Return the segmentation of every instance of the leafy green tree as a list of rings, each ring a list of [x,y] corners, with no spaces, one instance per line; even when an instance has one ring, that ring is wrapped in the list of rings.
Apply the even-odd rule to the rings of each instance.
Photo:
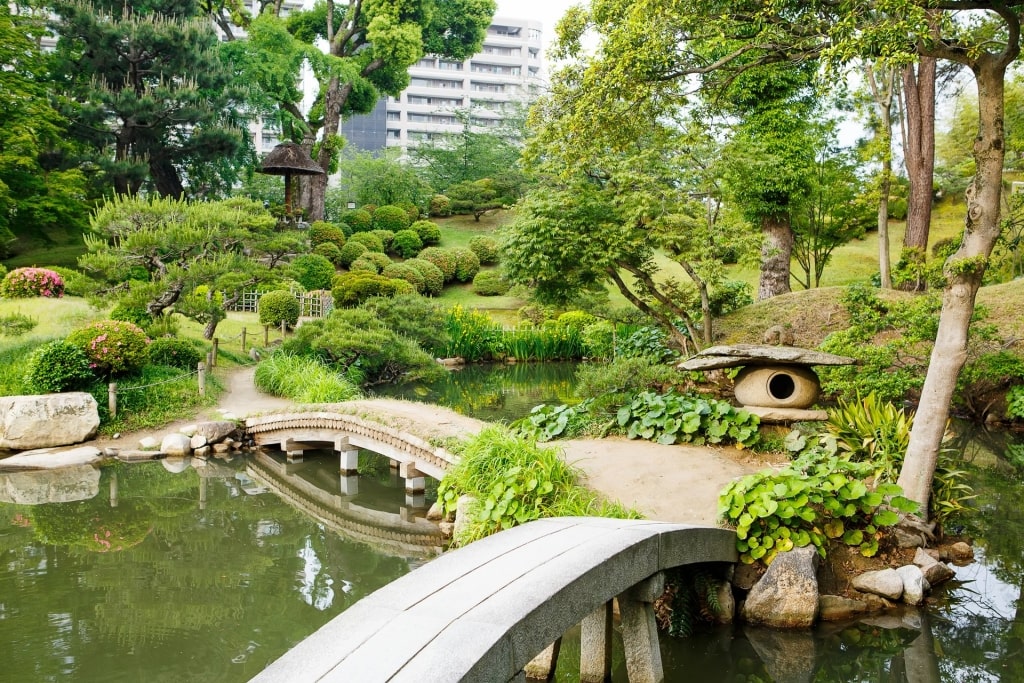
[[[451,186],[447,190],[447,195],[451,201],[451,210],[453,214],[469,214],[474,216],[475,221],[479,222],[481,217],[492,211],[514,204],[518,197],[518,188],[513,178],[501,177],[497,178],[484,178],[473,181],[464,181]]]
[[[339,160],[340,182],[336,191],[333,187],[329,192],[337,192],[340,197],[345,197],[361,206],[369,204],[378,206],[395,205],[405,201],[410,201],[419,207],[425,208],[433,191],[420,177],[414,169],[400,160],[399,150],[388,150],[378,155],[355,150],[345,150]]]
[[[51,2],[54,17],[52,27],[59,39],[52,61],[52,78],[71,124],[70,133],[91,151],[92,161],[99,166],[116,194],[134,194],[147,187],[166,197],[225,195],[238,178],[237,167],[250,161],[244,122],[235,112],[242,110],[241,100],[219,58],[217,37],[208,19],[195,15],[195,4],[187,0],[162,0],[132,5],[112,0],[98,0],[93,3]]]

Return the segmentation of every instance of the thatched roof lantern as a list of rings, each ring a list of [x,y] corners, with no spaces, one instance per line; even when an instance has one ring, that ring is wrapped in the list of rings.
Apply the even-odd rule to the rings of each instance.
[[[285,179],[285,207],[286,215],[291,215],[291,177],[295,175],[319,175],[324,174],[323,170],[303,149],[299,144],[291,142],[277,144],[264,160],[259,172],[272,175],[283,175]]]

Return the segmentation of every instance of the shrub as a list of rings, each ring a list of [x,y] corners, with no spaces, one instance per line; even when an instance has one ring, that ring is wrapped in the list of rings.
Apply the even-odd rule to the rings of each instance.
[[[445,327],[446,312],[431,300],[415,294],[406,294],[388,298],[373,297],[360,306],[370,312],[389,329],[416,342],[430,354],[441,354],[447,340],[447,333]]]
[[[418,254],[418,258],[431,262],[441,270],[446,283],[453,281],[455,278],[457,267],[457,259],[451,250],[438,247],[427,247]]]
[[[373,214],[373,228],[378,229],[389,230],[395,232],[406,229],[410,226],[411,222],[408,212],[399,206],[391,205],[385,205],[376,209]]]
[[[361,244],[366,247],[368,251],[384,253],[385,250],[383,242],[378,236],[371,232],[354,234],[349,240],[349,243],[356,243]]]
[[[295,326],[300,315],[300,305],[295,295],[288,291],[276,290],[264,294],[259,298],[258,305],[259,321],[261,325],[266,325],[277,327],[283,323],[291,327]]]
[[[425,220],[420,220],[413,223],[409,228],[416,232],[424,245],[435,245],[439,243],[441,238],[441,232],[439,226],[431,221]]]
[[[168,337],[153,339],[148,349],[149,361],[150,365],[160,365],[190,370],[194,370],[203,359],[203,355],[190,340]]]
[[[327,259],[335,266],[341,265],[341,250],[334,242],[325,242],[317,245],[313,248],[313,253],[322,256]]]
[[[475,253],[467,248],[457,247],[450,250],[456,261],[455,279],[461,282],[470,282],[480,270],[480,262]]]
[[[90,366],[97,374],[116,375],[134,371],[143,367],[148,360],[148,348],[149,340],[144,331],[138,326],[127,321],[105,320],[90,324],[72,331],[68,336],[66,341],[82,350],[90,362]]]
[[[336,307],[353,307],[374,296],[392,297],[402,294],[410,294],[415,293],[415,288],[405,280],[397,280],[370,273],[357,272],[339,275],[335,278],[332,293],[334,301]]]
[[[254,377],[254,383],[260,390],[275,396],[279,396],[303,403],[322,403],[346,401],[362,397],[359,389],[344,377],[333,371],[317,359],[310,357],[301,357],[293,354],[278,352],[261,361],[257,366]]]
[[[342,266],[350,267],[351,263],[368,251],[365,245],[351,240],[340,250],[340,261]]]
[[[63,340],[56,340],[39,347],[29,357],[24,378],[25,390],[32,394],[46,394],[79,389],[85,386],[93,377],[88,356],[78,347]]]
[[[38,321],[27,315],[16,312],[8,315],[0,315],[0,335],[7,336],[19,336],[31,330],[38,325]]]
[[[410,222],[414,222],[418,220],[421,214],[420,208],[413,202],[408,200],[397,202],[397,206],[405,210],[409,218]]]
[[[342,218],[343,223],[349,226],[351,233],[359,233],[368,231],[373,228],[373,218],[370,212],[365,209],[356,209],[345,213]]]
[[[346,241],[344,231],[339,227],[331,223],[324,221],[315,221],[310,226],[308,232],[310,243],[314,248],[322,244],[332,244],[339,248],[343,247]]]
[[[134,323],[140,327],[144,328],[152,323],[153,319],[151,315],[145,307],[140,305],[134,305],[121,302],[115,305],[109,315],[110,319]]]
[[[422,249],[423,244],[417,232],[409,229],[398,231],[395,235],[393,245],[394,251],[404,258],[410,258],[416,255]]]
[[[579,398],[592,400],[592,412],[615,411],[634,395],[646,391],[664,393],[679,380],[679,373],[672,367],[645,357],[617,358],[609,363],[598,363],[582,365],[577,369],[575,393]]]
[[[368,260],[375,264],[379,270],[382,270],[392,263],[391,259],[386,253],[372,251],[368,251],[361,257]]]
[[[416,258],[412,258],[405,261],[404,265],[415,269],[423,276],[425,283],[424,293],[431,296],[437,296],[441,294],[444,284],[444,276],[440,269],[432,263],[423,259]]]
[[[753,303],[752,288],[748,283],[728,280],[715,287],[710,294],[710,311],[713,316],[722,316]]]
[[[349,271],[354,273],[357,272],[365,272],[375,274],[379,274],[381,269],[373,260],[366,257],[366,254],[353,261],[349,266]],[[373,253],[375,252],[367,252],[367,254]]]
[[[581,311],[567,311],[557,317],[557,323],[561,326],[573,329],[581,332],[589,325],[597,321],[597,318],[592,314]]]
[[[506,294],[510,288],[509,284],[498,271],[490,270],[486,271],[480,271],[473,279],[473,291],[480,296],[500,296]]]
[[[396,233],[390,230],[377,229],[370,231],[370,234],[377,236],[381,241],[384,248],[382,251],[385,252],[390,248],[395,238]]]
[[[480,264],[487,265],[497,263],[499,256],[499,249],[498,242],[493,238],[488,236],[478,235],[470,239],[468,247],[478,258]]]
[[[317,254],[306,254],[296,257],[289,265],[289,270],[293,278],[306,290],[328,289],[336,272],[334,265],[324,256]]]
[[[451,200],[446,196],[442,194],[438,194],[433,196],[430,200],[428,212],[430,216],[442,217],[451,216]]]
[[[59,274],[52,270],[44,268],[25,267],[27,268],[18,268],[7,273],[0,282],[0,297],[13,298],[46,297],[58,298],[63,296],[65,287],[64,281]]]
[[[83,297],[91,293],[95,281],[85,274],[77,270],[70,268],[57,266],[50,269],[55,272],[64,280],[64,295]],[[4,271],[0,271],[1,277]]]
[[[418,293],[422,293],[425,289],[425,278],[421,275],[417,269],[401,264],[391,264],[383,270],[381,274],[385,277],[404,280],[412,285]]]

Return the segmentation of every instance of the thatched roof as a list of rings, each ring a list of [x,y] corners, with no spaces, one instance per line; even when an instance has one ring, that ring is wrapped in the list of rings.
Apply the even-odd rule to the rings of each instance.
[[[276,145],[263,161],[260,172],[265,174],[280,175],[316,175],[324,173],[323,169],[295,142],[285,142]]]

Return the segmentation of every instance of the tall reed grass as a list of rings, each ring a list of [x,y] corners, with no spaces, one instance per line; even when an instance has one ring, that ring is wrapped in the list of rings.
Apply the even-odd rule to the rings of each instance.
[[[261,361],[256,369],[254,380],[257,387],[264,392],[303,403],[327,403],[344,401],[362,397],[360,390],[346,378],[332,370],[317,359],[279,352]]]
[[[445,323],[449,341],[443,350],[446,357],[461,357],[470,362],[489,360],[547,361],[581,359],[584,355],[584,346],[580,330],[573,326],[550,323],[539,326],[521,325],[512,329],[506,329],[483,313],[455,306],[448,310]]]

